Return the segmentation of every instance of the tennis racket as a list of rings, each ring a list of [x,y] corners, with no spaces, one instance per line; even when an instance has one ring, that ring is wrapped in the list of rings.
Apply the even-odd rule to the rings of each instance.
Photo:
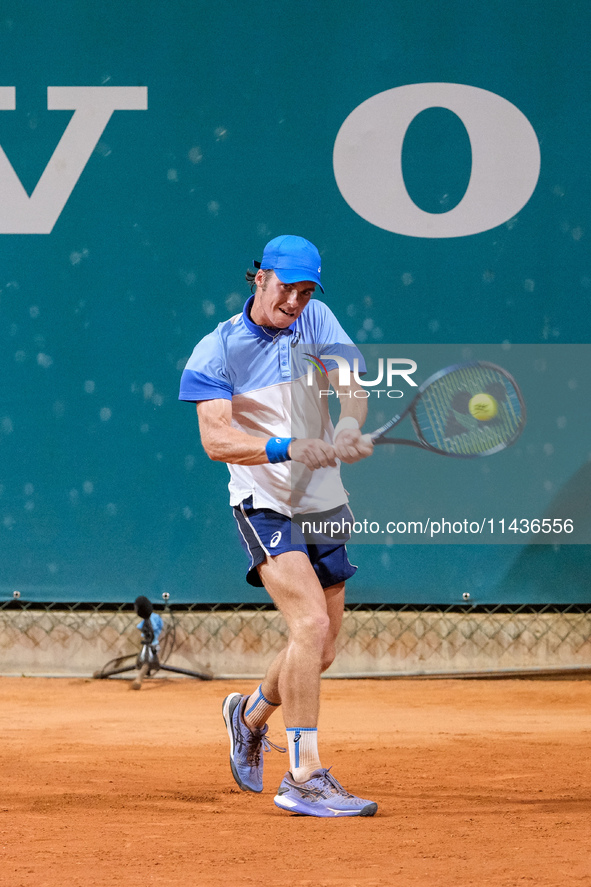
[[[510,374],[495,364],[484,362],[476,362],[451,366],[435,373],[422,384],[410,405],[402,412],[364,438],[375,445],[394,444],[413,446],[443,455],[462,458],[492,455],[510,446],[518,439],[526,423],[526,408],[519,388]],[[403,439],[389,436],[389,432],[409,415],[418,440]]]

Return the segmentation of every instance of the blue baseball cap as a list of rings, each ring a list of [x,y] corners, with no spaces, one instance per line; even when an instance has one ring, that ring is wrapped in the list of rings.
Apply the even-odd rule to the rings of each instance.
[[[308,280],[317,284],[324,293],[320,278],[321,268],[321,259],[317,248],[310,242],[302,237],[291,235],[281,235],[270,241],[265,247],[261,262],[254,261],[255,267],[265,270],[272,269],[282,283],[294,283]]]

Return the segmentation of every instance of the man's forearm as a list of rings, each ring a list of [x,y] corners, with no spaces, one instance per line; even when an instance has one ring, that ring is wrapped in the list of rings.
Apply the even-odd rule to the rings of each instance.
[[[363,396],[359,397],[355,395],[357,391],[366,391],[354,378],[352,374],[350,377],[350,384],[346,386],[339,386],[339,370],[333,370],[329,372],[329,379],[333,388],[338,394],[340,409],[339,422],[345,418],[352,418],[356,420],[360,429],[366,420],[368,410],[367,405],[367,397]]]
[[[345,397],[340,397],[341,411],[339,417],[339,422],[346,418],[351,418],[356,420],[360,429],[363,425],[367,416],[367,402],[365,398],[357,398],[351,395],[351,398]]]
[[[268,438],[256,437],[233,427],[221,425],[217,428],[209,428],[201,434],[202,443],[206,452],[210,459],[231,464],[256,465],[268,463],[268,459],[265,448]]]

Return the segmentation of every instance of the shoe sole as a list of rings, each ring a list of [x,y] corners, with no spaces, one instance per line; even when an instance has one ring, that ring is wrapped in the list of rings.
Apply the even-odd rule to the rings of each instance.
[[[236,783],[242,791],[257,793],[262,792],[262,789],[255,789],[242,782],[241,778],[235,765],[233,758],[235,747],[232,725],[233,714],[237,706],[241,703],[242,695],[234,692],[225,698],[222,707],[222,713],[230,741],[230,763],[231,771]]]
[[[368,817],[372,816],[377,812],[378,806],[375,802],[371,802],[361,809],[345,810],[341,811],[322,807],[315,809],[307,809],[299,806],[298,802],[292,800],[280,795],[275,795],[274,802],[277,807],[293,814],[312,816],[319,818],[339,818],[355,816],[359,816]]]

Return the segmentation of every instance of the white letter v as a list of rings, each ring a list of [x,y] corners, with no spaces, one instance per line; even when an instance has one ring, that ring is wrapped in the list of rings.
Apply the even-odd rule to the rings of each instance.
[[[74,110],[74,113],[30,198],[0,145],[0,234],[50,234],[101,136],[114,110],[147,110],[147,87],[48,87],[47,110]],[[15,110],[16,102],[14,87],[0,87],[0,110]]]

